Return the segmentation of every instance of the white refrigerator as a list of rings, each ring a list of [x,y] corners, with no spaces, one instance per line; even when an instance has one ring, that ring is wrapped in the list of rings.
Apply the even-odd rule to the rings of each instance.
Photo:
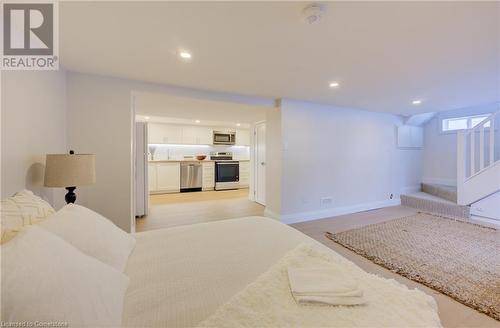
[[[136,217],[141,217],[148,214],[149,202],[148,173],[148,127],[146,122],[136,122],[135,127],[135,184],[136,188],[135,195],[136,193],[135,202],[135,212]]]

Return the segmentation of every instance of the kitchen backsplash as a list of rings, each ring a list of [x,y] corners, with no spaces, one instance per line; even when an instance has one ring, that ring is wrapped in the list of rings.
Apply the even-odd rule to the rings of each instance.
[[[149,160],[179,160],[186,156],[207,155],[208,158],[211,152],[233,152],[233,160],[248,160],[250,157],[250,150],[248,146],[214,146],[192,145],[167,145],[169,144],[161,145],[156,144],[149,146]]]

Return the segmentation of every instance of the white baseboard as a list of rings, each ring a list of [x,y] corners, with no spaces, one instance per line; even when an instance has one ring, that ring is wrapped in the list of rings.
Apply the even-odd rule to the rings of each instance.
[[[456,179],[448,179],[434,178],[424,177],[422,180],[423,183],[434,184],[439,184],[451,186],[456,186],[457,184]]]
[[[296,213],[283,215],[276,217],[280,219],[282,223],[290,224],[307,221],[331,217],[359,212],[381,208],[400,205],[400,199],[393,199],[391,200],[387,200],[374,202],[342,207],[332,208],[315,211]]]
[[[280,220],[280,215],[270,210],[266,207],[264,211],[264,216],[275,219]]]

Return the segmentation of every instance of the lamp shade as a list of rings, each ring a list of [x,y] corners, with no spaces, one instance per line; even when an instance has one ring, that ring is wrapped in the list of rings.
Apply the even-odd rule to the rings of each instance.
[[[90,185],[95,183],[95,154],[46,154],[46,161],[44,185],[47,187],[72,187]]]

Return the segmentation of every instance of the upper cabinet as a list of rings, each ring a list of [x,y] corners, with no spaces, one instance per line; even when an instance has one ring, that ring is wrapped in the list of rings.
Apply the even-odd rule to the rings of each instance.
[[[189,144],[212,145],[212,129],[208,127],[192,126],[182,126],[182,144]]]
[[[213,129],[209,127],[198,127],[198,135],[197,133],[198,140],[198,144],[211,145],[213,144]]]
[[[182,126],[182,144],[197,144],[198,135],[197,127],[191,126]]]
[[[153,144],[164,143],[162,125],[158,124],[149,123],[148,126],[148,143]]]
[[[229,129],[227,128],[214,128],[202,126],[181,125],[162,123],[148,123],[148,144],[175,144],[198,145],[213,145],[213,130],[219,131],[218,130],[224,131]],[[245,146],[249,146],[251,139],[249,130],[241,129],[236,129],[236,145]]]
[[[153,144],[179,144],[183,143],[182,136],[182,127],[178,125],[166,124],[148,123],[148,143]]]
[[[192,126],[185,126],[172,124],[154,123],[148,123],[148,143],[153,144],[179,144],[208,145],[212,144],[212,129],[208,127]]]
[[[406,148],[419,149],[423,147],[423,129],[422,127],[406,125],[398,126],[397,133],[397,144],[399,148]]]
[[[236,132],[236,145],[245,146],[249,146],[250,144],[250,131],[248,130],[237,129]]]

